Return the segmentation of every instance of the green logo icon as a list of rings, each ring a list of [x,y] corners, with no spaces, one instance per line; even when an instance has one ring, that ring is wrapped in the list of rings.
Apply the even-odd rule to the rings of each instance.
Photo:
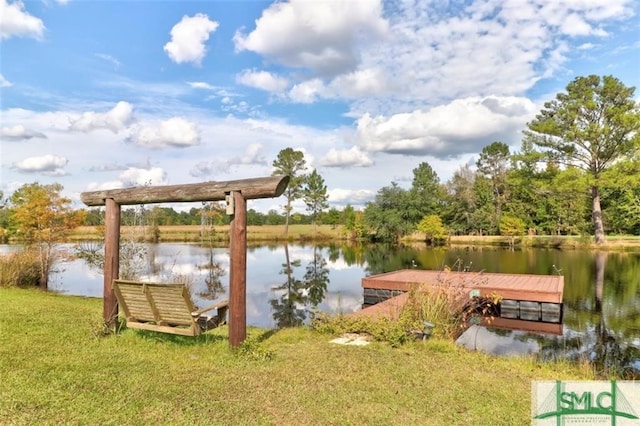
[[[534,424],[552,424],[561,425],[566,423],[577,424],[594,424],[594,423],[615,425],[619,423],[624,424],[640,424],[639,418],[636,410],[640,409],[638,398],[640,391],[640,384],[636,382],[597,381],[569,382],[557,381],[553,382],[532,382],[532,407]]]

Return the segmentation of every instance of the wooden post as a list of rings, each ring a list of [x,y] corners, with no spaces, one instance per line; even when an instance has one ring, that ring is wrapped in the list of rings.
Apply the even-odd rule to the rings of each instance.
[[[114,329],[116,325],[118,313],[118,309],[117,300],[112,289],[112,280],[119,278],[119,260],[120,220],[121,206],[112,199],[108,197],[105,201],[105,252],[104,259],[103,316],[105,324],[110,328]]]
[[[246,201],[241,192],[235,191],[230,193],[234,212],[230,225],[230,271],[229,300],[229,343],[232,348],[236,348],[246,339],[246,228],[247,220],[246,215],[247,211],[246,206]]]

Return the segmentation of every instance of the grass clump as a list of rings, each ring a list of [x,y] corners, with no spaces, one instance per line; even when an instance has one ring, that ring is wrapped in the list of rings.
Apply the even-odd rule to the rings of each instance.
[[[19,287],[38,286],[41,275],[41,264],[37,253],[33,251],[21,251],[0,256],[0,287]]]
[[[343,315],[334,316],[324,313],[316,313],[312,319],[311,324],[312,329],[322,334],[326,334],[335,336],[348,333],[365,334],[370,336],[376,341],[389,343],[393,347],[399,346],[406,342],[410,336],[405,322],[396,321],[386,317],[376,317],[378,318]]]

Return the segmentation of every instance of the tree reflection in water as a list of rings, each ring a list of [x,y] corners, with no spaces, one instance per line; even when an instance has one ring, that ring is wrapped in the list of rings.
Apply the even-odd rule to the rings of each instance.
[[[208,261],[203,265],[198,265],[198,269],[207,271],[204,281],[205,289],[197,293],[198,296],[207,300],[215,300],[226,291],[221,280],[222,276],[224,276],[226,272],[223,266],[215,260],[213,246],[209,245]]]
[[[284,283],[272,289],[282,295],[269,301],[273,312],[273,318],[278,328],[299,326],[303,324],[311,311],[317,307],[324,299],[329,281],[329,270],[320,248],[314,246],[312,260],[308,263],[303,279],[296,278],[294,269],[302,265],[300,260],[290,260],[288,244],[284,244],[285,262],[280,273],[286,277]]]
[[[589,362],[597,376],[603,378],[616,377],[624,379],[640,379],[640,369],[634,366],[634,361],[640,359],[640,349],[634,346],[625,338],[624,334],[607,327],[607,315],[603,310],[603,299],[605,292],[605,269],[608,253],[598,251],[595,255],[595,275],[594,296],[591,314],[593,314],[593,324],[583,333],[572,332],[555,338],[529,333],[518,336],[516,339],[521,341],[531,339],[537,341],[540,349],[539,358],[545,360],[565,358],[578,362],[583,361]]]

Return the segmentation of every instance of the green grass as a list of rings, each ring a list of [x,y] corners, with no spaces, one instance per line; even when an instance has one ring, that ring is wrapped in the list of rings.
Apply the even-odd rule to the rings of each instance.
[[[117,335],[100,337],[102,300],[59,295],[15,288],[0,288],[0,423],[14,425],[51,424],[226,424],[382,425],[387,424],[484,424],[501,425],[530,424],[530,380],[593,379],[590,369],[566,364],[540,364],[529,358],[499,358],[466,351],[445,340],[417,341],[395,348],[380,342],[364,347],[341,346],[328,343],[331,337],[304,328],[276,331],[250,330],[248,343],[236,352],[228,348],[226,326],[194,339],[125,329]]]

